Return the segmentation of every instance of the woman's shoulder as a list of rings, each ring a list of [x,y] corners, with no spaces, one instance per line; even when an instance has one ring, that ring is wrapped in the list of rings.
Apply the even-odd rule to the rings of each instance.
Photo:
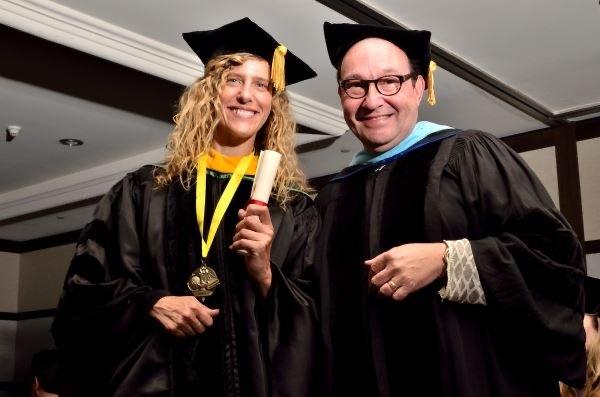
[[[122,195],[129,195],[139,197],[145,192],[149,192],[160,191],[159,186],[156,181],[156,177],[162,169],[161,167],[153,165],[144,165],[136,170],[129,172],[120,180],[114,184],[106,196],[114,199]]]
[[[284,209],[286,212],[290,212],[293,217],[297,219],[310,218],[316,216],[316,209],[313,198],[306,191],[300,190],[290,189],[290,198],[286,204]]]
[[[314,202],[313,196],[305,190],[297,188],[290,188],[290,202],[296,205],[313,206]]]
[[[159,175],[164,169],[157,165],[144,165],[136,170],[128,173],[125,178],[138,181],[141,183],[145,183],[154,181],[157,175]]]
[[[153,191],[158,190],[162,190],[163,186],[158,182],[157,178],[164,172],[164,168],[158,165],[144,165],[136,170],[128,173],[124,176],[118,184],[120,184],[131,189],[140,189]]]

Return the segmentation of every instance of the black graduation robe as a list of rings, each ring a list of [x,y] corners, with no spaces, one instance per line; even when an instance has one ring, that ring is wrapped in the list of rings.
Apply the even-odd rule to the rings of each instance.
[[[519,156],[494,137],[480,132],[447,130],[429,136],[405,153],[373,165],[348,167],[332,180],[319,194],[316,204],[322,216],[319,260],[325,272],[321,277],[324,327],[329,352],[330,386],[334,396],[443,396],[466,397],[499,396],[558,396],[558,380],[575,385],[583,385],[585,374],[584,334],[582,328],[584,261],[581,247],[574,232],[556,208],[538,179]],[[419,242],[437,242],[469,238],[487,302],[485,306],[442,301],[437,292],[445,284],[442,279],[412,294],[401,303],[380,297],[368,287],[368,272],[363,262],[397,245]]]
[[[65,381],[63,396],[307,396],[320,394],[316,389],[319,361],[315,358],[321,346],[314,293],[314,241],[319,225],[317,212],[308,196],[298,193],[285,211],[275,205],[269,208],[276,233],[271,252],[273,279],[268,297],[262,298],[247,275],[243,257],[228,250],[238,218],[237,210],[244,207],[249,195],[252,182],[250,178],[243,179],[225,215],[210,251],[208,263],[216,272],[221,282],[215,294],[205,300],[208,307],[221,309],[213,325],[205,333],[192,337],[178,338],[168,334],[148,313],[159,298],[169,295],[191,295],[186,286],[189,275],[200,263],[200,236],[195,214],[195,184],[187,192],[177,181],[162,189],[155,187],[152,167],[147,166],[123,178],[98,204],[92,221],[83,230],[66,280],[53,327],[55,339],[63,354]],[[206,224],[210,222],[217,201],[229,180],[229,175],[210,171],[207,177]]]

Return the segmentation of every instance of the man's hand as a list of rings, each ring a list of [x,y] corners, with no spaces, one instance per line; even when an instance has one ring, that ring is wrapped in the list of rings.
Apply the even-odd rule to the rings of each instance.
[[[408,295],[428,285],[441,276],[445,271],[443,257],[446,247],[445,243],[414,243],[395,247],[365,262],[366,265],[370,267],[372,276],[371,285],[376,288],[380,294],[398,301],[405,299]]]
[[[254,204],[250,204],[245,210],[241,209],[238,213],[240,220],[236,226],[233,238],[233,243],[229,248],[236,251],[243,250],[248,253],[245,258],[246,266],[249,275],[256,283],[262,296],[266,296],[270,288],[272,279],[270,256],[271,246],[274,235],[274,229],[270,217],[268,207]]]
[[[166,330],[171,334],[178,337],[191,336],[202,333],[209,327],[213,325],[213,318],[219,314],[219,309],[211,309],[201,303],[194,296],[167,296],[158,300],[151,310],[150,315],[159,321]]]

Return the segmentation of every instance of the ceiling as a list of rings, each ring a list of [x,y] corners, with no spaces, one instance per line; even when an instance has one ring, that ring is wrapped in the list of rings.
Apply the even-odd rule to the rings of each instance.
[[[322,22],[350,22],[361,18],[432,31],[433,54],[441,67],[436,75],[437,106],[422,105],[420,118],[459,128],[482,129],[500,137],[537,130],[554,124],[600,116],[600,80],[596,75],[600,64],[600,6],[597,1],[553,2],[534,0],[511,2],[456,0],[452,1],[384,0],[380,1],[294,0],[213,1],[181,0],[106,0],[99,2],[79,0],[0,0],[0,47],[4,52],[0,65],[0,126],[21,125],[21,133],[11,141],[0,140],[0,240],[24,241],[80,229],[92,213],[92,202],[127,172],[161,160],[175,102],[184,87],[202,73],[202,65],[181,38],[181,32],[213,28],[248,15],[313,67],[320,76],[289,88],[294,114],[302,129],[297,138],[301,165],[309,177],[328,175],[343,168],[361,146],[346,130],[336,91],[335,72],[329,62],[322,34]],[[60,138],[78,138],[86,143],[79,148],[59,145]]]

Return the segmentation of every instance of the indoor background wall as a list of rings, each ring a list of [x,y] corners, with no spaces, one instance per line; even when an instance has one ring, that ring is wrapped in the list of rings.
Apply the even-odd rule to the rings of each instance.
[[[12,396],[23,392],[29,379],[31,356],[39,350],[53,348],[54,344],[50,332],[50,328],[55,308],[59,298],[67,268],[76,246],[73,243],[24,253],[14,253],[0,252],[0,312],[4,314],[0,324],[0,384],[5,384],[4,390],[0,389],[0,396]]]
[[[590,241],[592,248],[588,250],[596,252],[587,254],[588,274],[593,277],[600,278],[600,169],[600,138],[591,138],[589,139],[581,140],[577,142],[577,148],[581,189],[582,206],[584,225],[584,232],[586,241]]]
[[[0,252],[0,312],[11,313],[18,313],[18,308],[19,264],[20,254]],[[14,375],[15,351],[15,346],[17,331],[17,322],[9,319],[0,319],[0,381],[9,381],[13,379]]]

